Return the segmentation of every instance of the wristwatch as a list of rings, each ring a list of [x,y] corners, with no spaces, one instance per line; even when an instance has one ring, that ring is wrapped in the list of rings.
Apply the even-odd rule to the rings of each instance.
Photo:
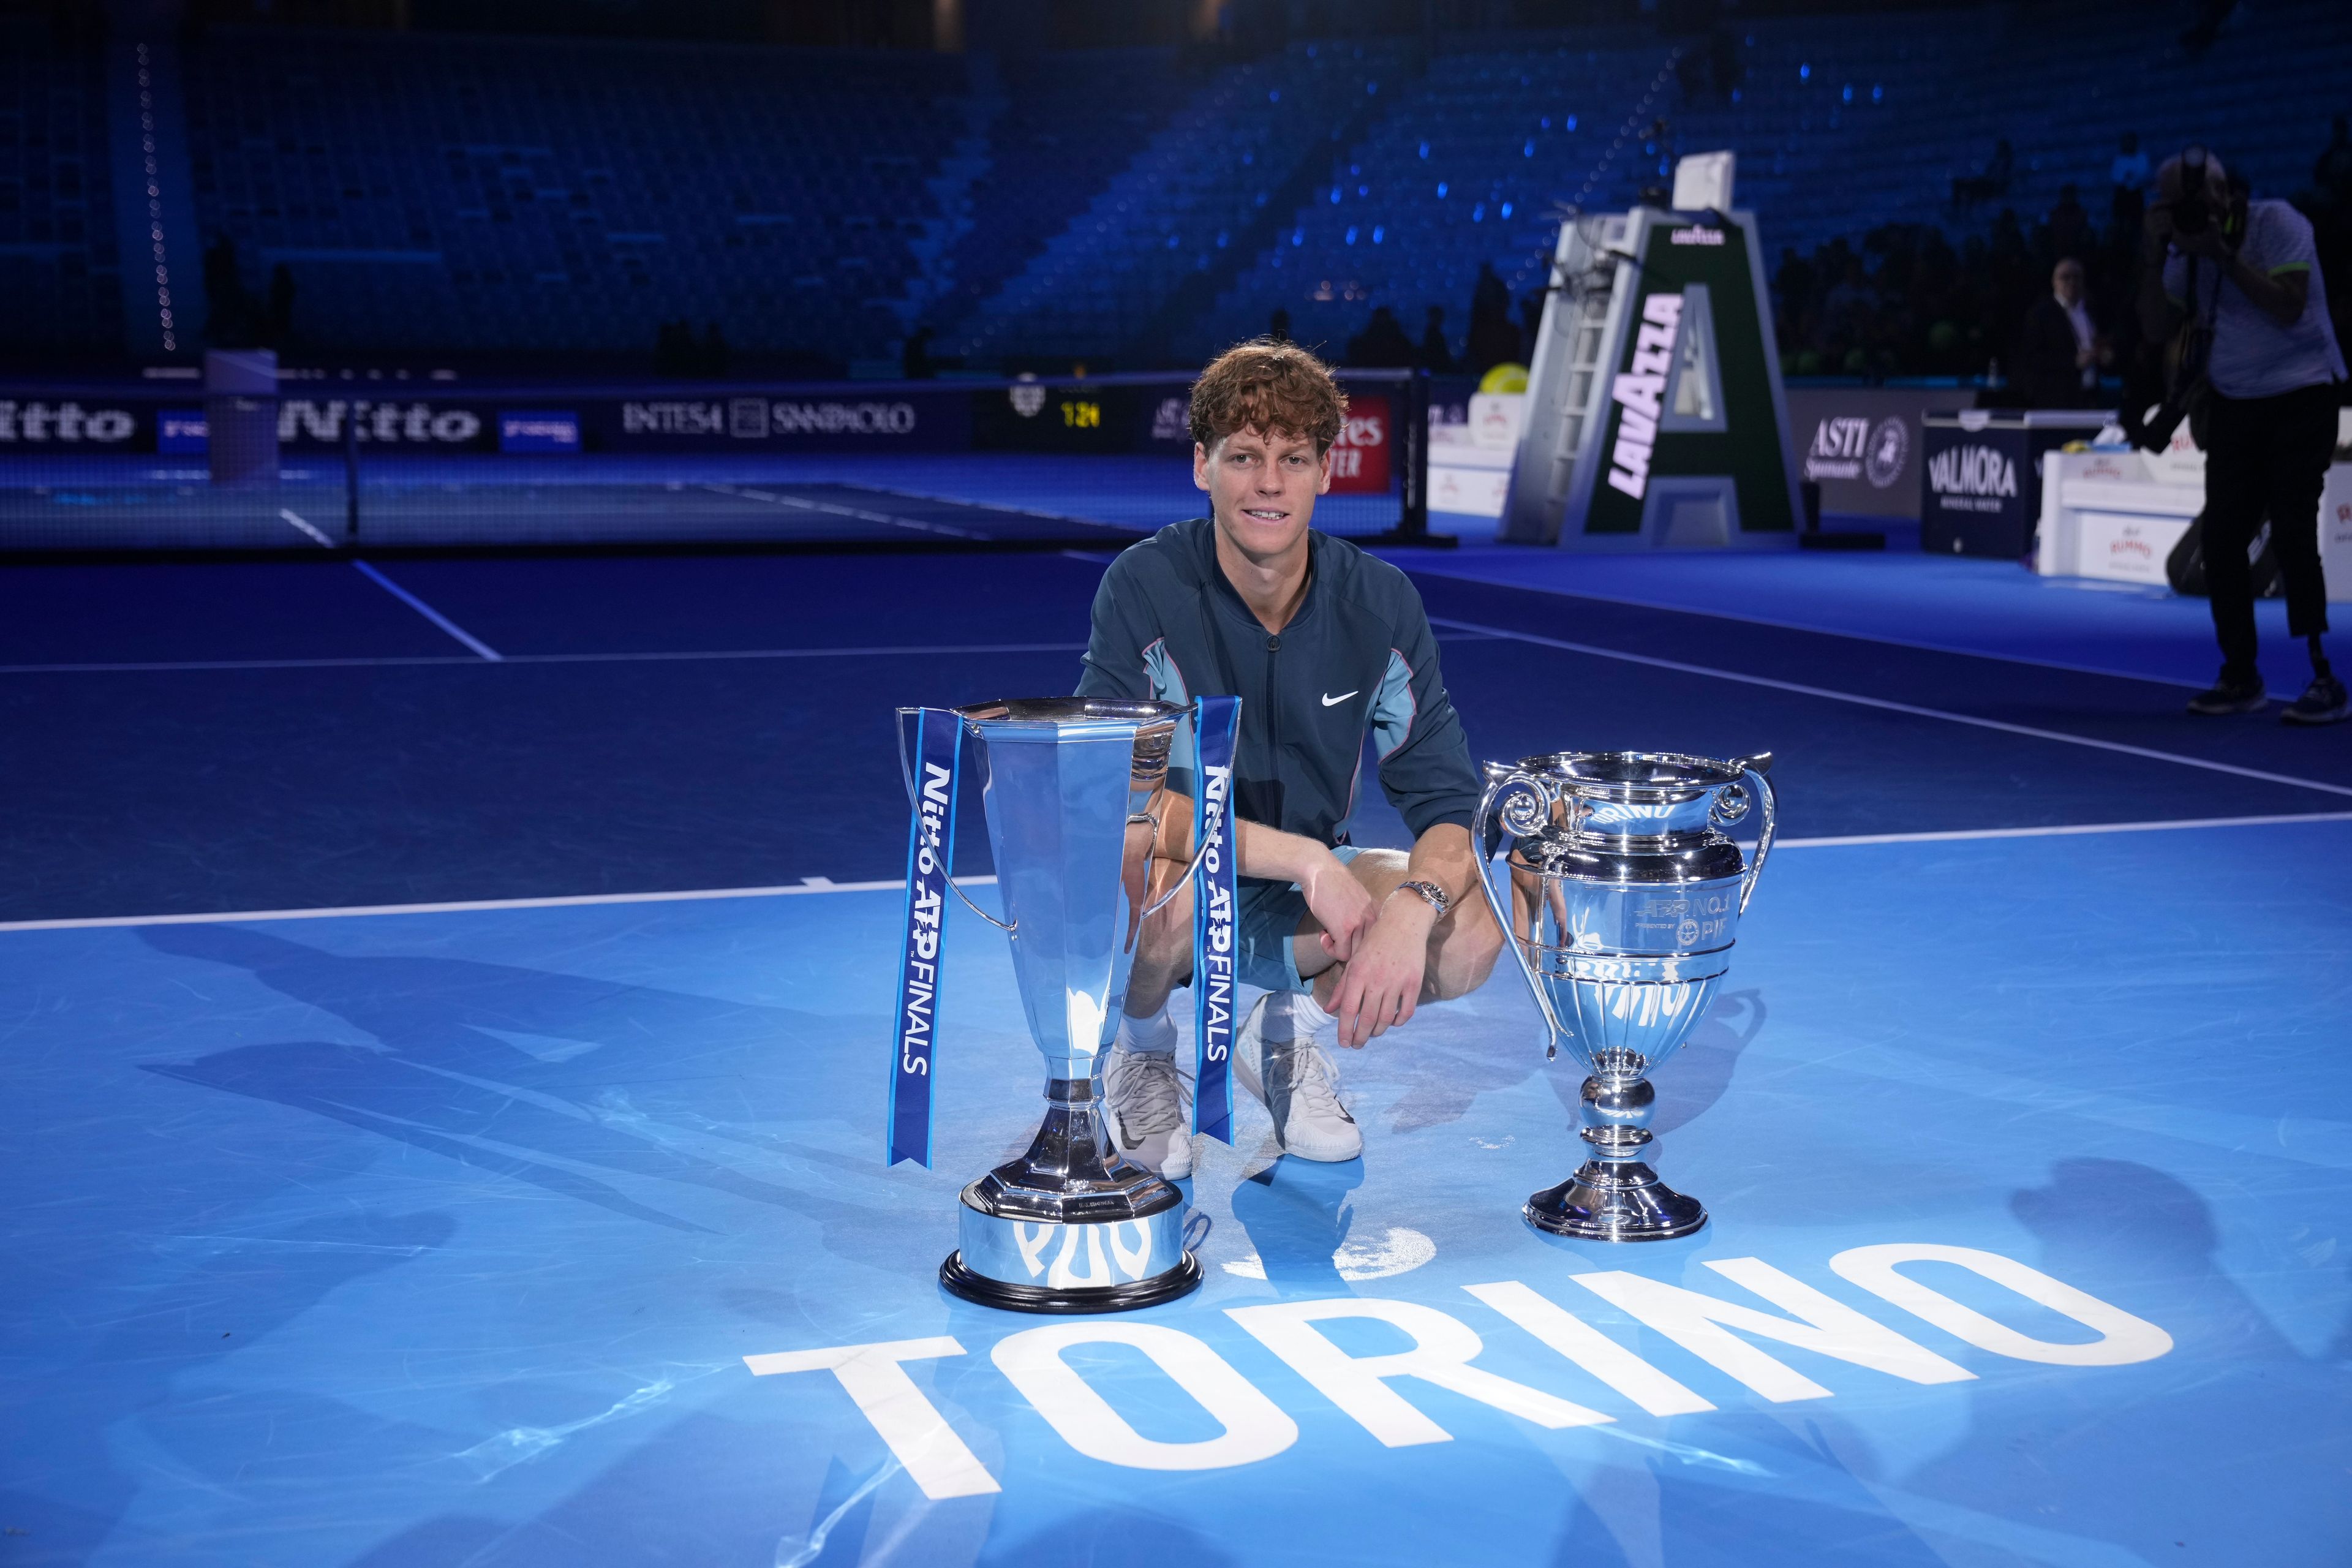
[[[1442,889],[1432,882],[1421,879],[1409,879],[1400,883],[1395,891],[1410,890],[1421,898],[1431,906],[1439,919],[1444,919],[1450,911],[1452,900]]]

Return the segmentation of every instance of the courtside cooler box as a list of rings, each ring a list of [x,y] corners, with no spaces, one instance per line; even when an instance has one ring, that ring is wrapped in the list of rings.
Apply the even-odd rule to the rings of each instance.
[[[2075,439],[2089,439],[2114,416],[2110,413],[2081,410],[1996,411],[1975,409],[1925,414],[1921,459],[1921,549],[1927,553],[2021,558],[2032,549],[2040,511],[2040,459],[2043,454]]]

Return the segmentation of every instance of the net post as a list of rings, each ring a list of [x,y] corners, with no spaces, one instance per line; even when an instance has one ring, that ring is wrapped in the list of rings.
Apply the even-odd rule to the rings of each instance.
[[[1454,536],[1431,533],[1428,525],[1428,431],[1431,395],[1430,376],[1427,369],[1419,367],[1402,373],[1403,397],[1401,511],[1398,527],[1359,541],[1368,546],[1447,549],[1459,543]]]
[[[1407,386],[1405,437],[1406,441],[1405,488],[1400,531],[1409,535],[1428,536],[1428,426],[1431,395],[1430,374],[1425,366],[1413,368]]]
[[[356,399],[347,397],[345,410],[341,422],[341,443],[346,494],[346,543],[356,546],[360,529],[360,482],[357,430]]]

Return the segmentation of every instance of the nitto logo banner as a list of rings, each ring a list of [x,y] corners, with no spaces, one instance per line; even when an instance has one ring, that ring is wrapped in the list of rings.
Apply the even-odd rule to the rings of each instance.
[[[89,407],[71,399],[58,401],[0,399],[0,453],[26,450],[152,450],[152,408],[136,410],[124,405]]]
[[[1202,864],[1195,890],[1194,979],[1196,1066],[1194,1131],[1231,1142],[1231,1053],[1235,1013],[1237,875],[1231,816],[1233,764],[1240,698],[1204,695],[1196,707],[1196,739],[1200,782],[1195,811],[1195,842]]]
[[[918,709],[897,716],[902,731],[911,718],[918,731],[911,782],[915,795],[910,828],[904,937],[899,970],[889,1100],[888,1164],[912,1160],[927,1167],[931,1163],[932,1079],[936,1048],[937,997],[945,936],[946,903],[952,862],[956,791],[960,765],[961,719],[945,710]]]
[[[492,447],[496,415],[485,408],[421,401],[383,401],[286,397],[279,402],[278,436],[281,446],[289,449],[339,448],[343,443],[345,419],[351,420],[359,445],[405,447],[420,451],[484,450]]]

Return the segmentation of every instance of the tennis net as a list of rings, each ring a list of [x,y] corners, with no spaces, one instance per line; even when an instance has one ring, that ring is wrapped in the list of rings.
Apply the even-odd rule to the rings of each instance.
[[[696,547],[1118,545],[1206,507],[1192,479],[1188,377],[1122,375],[1078,379],[776,385],[491,385],[289,382],[274,396],[136,395],[101,387],[0,394],[0,552]],[[1407,539],[1426,533],[1426,380],[1403,372],[1346,372],[1351,419],[1332,457],[1333,488],[1318,507],[1317,526],[1345,536]]]

